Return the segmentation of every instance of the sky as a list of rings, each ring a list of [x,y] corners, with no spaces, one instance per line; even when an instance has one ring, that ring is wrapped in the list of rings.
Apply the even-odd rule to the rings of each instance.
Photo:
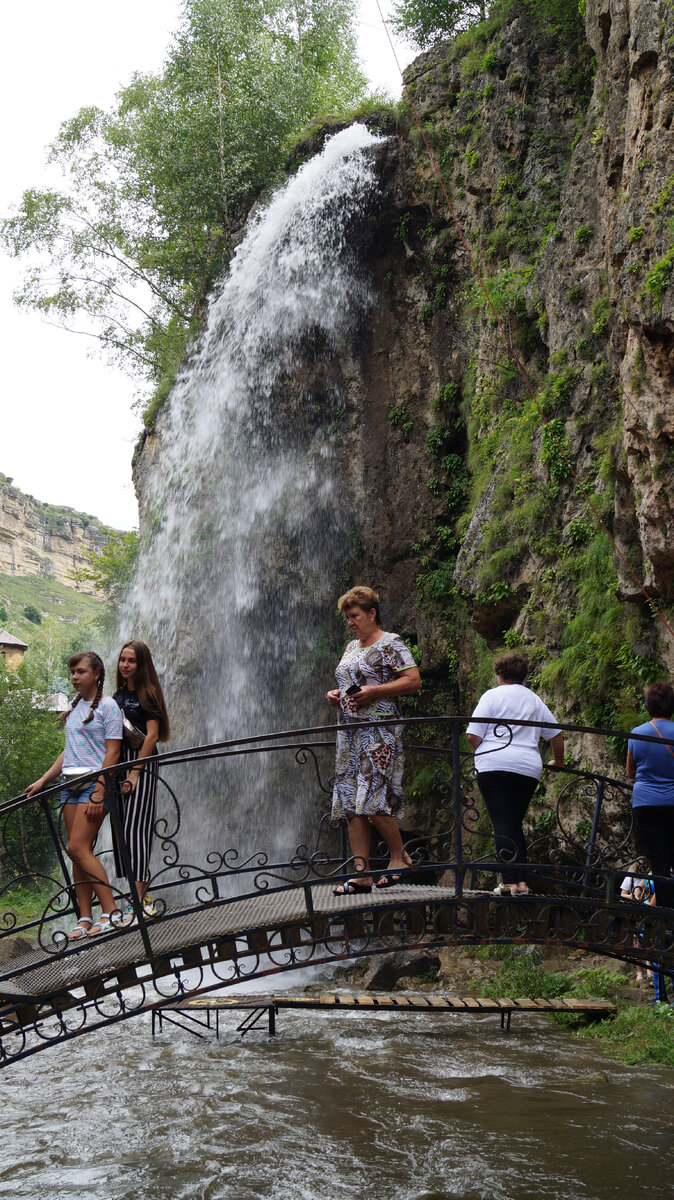
[[[15,486],[41,500],[93,514],[114,528],[127,529],[137,526],[137,507],[131,477],[131,459],[142,421],[133,406],[138,384],[97,355],[95,340],[52,327],[36,314],[17,309],[11,297],[22,276],[22,265],[0,251],[0,345],[4,367],[0,407],[0,472],[12,478]],[[5,217],[27,187],[58,186],[59,177],[45,169],[46,146],[53,140],[60,123],[86,104],[107,108],[134,71],[159,70],[172,33],[179,21],[182,0],[117,0],[113,7],[85,0],[32,0],[30,5],[0,0],[0,37],[5,48],[0,76],[0,100],[3,119],[0,131],[0,214]],[[362,63],[373,85],[397,98],[400,93],[400,76],[374,0],[361,0],[359,11],[359,45]],[[401,67],[414,57],[411,48],[396,41]],[[391,10],[391,0],[380,0],[384,17]]]

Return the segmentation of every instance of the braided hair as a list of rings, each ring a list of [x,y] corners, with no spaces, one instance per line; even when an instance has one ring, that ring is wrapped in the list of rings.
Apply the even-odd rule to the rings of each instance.
[[[82,661],[86,660],[92,669],[99,672],[96,693],[91,703],[89,714],[82,723],[87,724],[93,721],[94,714],[102,697],[105,678],[105,669],[103,661],[98,654],[92,651],[85,651],[72,655],[68,661],[68,669],[71,670]],[[61,719],[64,723],[80,701],[81,697],[78,693],[74,699],[69,709],[62,715]]]

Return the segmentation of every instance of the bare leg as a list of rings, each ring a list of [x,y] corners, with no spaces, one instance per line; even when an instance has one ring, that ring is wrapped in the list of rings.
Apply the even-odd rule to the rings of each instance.
[[[371,816],[371,822],[387,843],[390,855],[389,870],[401,870],[412,865],[412,860],[404,849],[399,826],[394,817],[381,814]]]
[[[91,881],[84,875],[73,859],[73,877],[76,887],[76,893],[80,916],[88,919],[92,919],[92,909],[93,889]],[[69,841],[74,824],[77,805],[71,803],[64,805],[64,822]]]
[[[91,895],[92,887],[98,899],[103,913],[111,913],[116,906],[106,873],[99,861],[93,853],[92,848],[96,836],[107,814],[104,810],[100,816],[87,817],[84,804],[66,805],[75,811],[69,830],[66,823],[69,835],[68,853],[74,864],[76,881],[78,873],[81,881],[77,884],[81,915],[91,917]]]
[[[354,859],[355,868],[358,873],[358,882],[364,885],[371,884],[373,879],[369,873],[370,833],[370,823],[367,817],[359,815],[348,818],[348,831],[350,844]]]

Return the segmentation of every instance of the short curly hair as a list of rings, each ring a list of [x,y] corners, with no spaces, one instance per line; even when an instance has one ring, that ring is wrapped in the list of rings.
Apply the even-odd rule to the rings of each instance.
[[[650,716],[655,717],[670,718],[674,710],[674,689],[667,681],[660,681],[652,684],[645,690],[645,707]]]
[[[382,622],[379,595],[372,589],[363,585],[359,585],[352,588],[340,597],[338,603],[338,610],[343,613],[349,608],[358,606],[366,613],[375,608],[375,617],[377,625],[381,628]]]
[[[494,662],[494,670],[496,674],[502,678],[508,683],[513,683],[522,684],[526,678],[529,670],[529,665],[527,659],[518,654],[511,653],[506,655],[501,656]]]

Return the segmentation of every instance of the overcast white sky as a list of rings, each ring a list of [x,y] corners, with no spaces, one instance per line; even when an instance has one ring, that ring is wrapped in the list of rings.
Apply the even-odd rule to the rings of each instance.
[[[0,321],[4,383],[0,412],[0,471],[13,478],[15,485],[39,499],[94,514],[117,529],[137,525],[137,509],[131,478],[131,457],[141,422],[132,410],[134,383],[125,374],[110,367],[97,355],[90,340],[50,326],[34,314],[16,310],[11,298],[22,273],[19,265],[0,252]],[[0,0],[0,34],[4,50],[0,86],[0,102],[3,119],[0,134],[0,214],[5,215],[27,187],[49,183],[44,168],[45,150],[61,122],[89,103],[106,109],[134,70],[159,70],[171,35],[178,23],[182,0],[117,0],[113,7],[88,0],[38,0],[22,5],[13,0]],[[398,97],[401,82],[374,0],[360,0],[360,41],[362,61],[374,85]],[[402,66],[412,59],[410,48],[398,46]],[[386,16],[391,0],[382,0],[382,10]]]

